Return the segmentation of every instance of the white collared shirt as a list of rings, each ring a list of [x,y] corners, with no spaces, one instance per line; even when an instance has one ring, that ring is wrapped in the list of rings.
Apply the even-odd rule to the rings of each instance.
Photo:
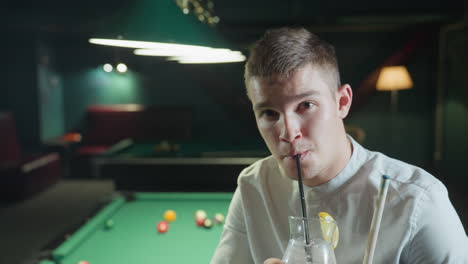
[[[349,137],[353,145],[353,153],[347,165],[337,176],[327,183],[314,187],[304,186],[308,215],[316,215],[322,211],[329,213],[337,222],[340,234],[338,246],[335,250],[337,263],[362,263],[368,235],[382,176],[387,175],[391,177],[373,263],[468,263],[468,240],[462,224],[448,197],[446,188],[440,181],[422,169],[388,157],[380,153],[367,150]],[[221,239],[212,259],[211,264],[233,264],[262,263],[269,258],[282,258],[289,240],[289,229],[288,216],[301,216],[298,183],[282,175],[274,158],[270,156],[255,163],[244,170],[238,178],[238,185],[231,202]]]

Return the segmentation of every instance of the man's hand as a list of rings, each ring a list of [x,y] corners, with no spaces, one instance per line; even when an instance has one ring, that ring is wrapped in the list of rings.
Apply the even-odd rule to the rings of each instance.
[[[270,258],[266,260],[265,260],[264,264],[283,264],[283,262],[279,259],[274,258]]]

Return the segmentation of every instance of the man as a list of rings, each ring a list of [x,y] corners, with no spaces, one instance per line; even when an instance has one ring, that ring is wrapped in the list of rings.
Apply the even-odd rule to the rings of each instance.
[[[340,237],[335,252],[338,263],[362,263],[377,195],[383,174],[391,177],[373,263],[468,263],[468,241],[460,220],[449,200],[446,189],[442,183],[422,169],[365,149],[346,134],[343,122],[349,111],[352,101],[352,91],[349,85],[340,83],[337,61],[333,47],[304,29],[282,28],[268,31],[256,44],[246,65],[245,80],[248,96],[251,100],[258,128],[272,155],[255,163],[244,170],[238,178],[238,185],[231,203],[222,236],[211,263],[279,263],[285,251],[289,238],[288,216],[301,216],[301,210],[294,156],[300,154],[305,195],[308,215],[315,216],[322,211],[329,213],[339,225]]]

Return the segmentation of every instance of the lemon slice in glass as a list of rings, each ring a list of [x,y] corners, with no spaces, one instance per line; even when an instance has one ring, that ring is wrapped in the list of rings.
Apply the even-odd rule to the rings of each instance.
[[[339,231],[338,226],[335,221],[336,226],[336,230],[333,234],[333,239],[331,239],[331,235],[330,233],[334,230],[330,230],[330,229],[334,228],[335,224],[325,222],[321,222],[321,226],[322,232],[324,239],[328,241],[328,242],[332,242],[334,248],[336,248],[338,244],[339,236]],[[318,217],[322,220],[329,221],[334,221],[333,217],[327,213],[325,212],[320,212]]]

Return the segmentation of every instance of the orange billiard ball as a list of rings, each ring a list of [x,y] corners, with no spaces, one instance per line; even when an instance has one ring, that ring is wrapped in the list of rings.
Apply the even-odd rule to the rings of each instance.
[[[167,210],[164,214],[164,219],[168,222],[173,222],[176,218],[176,212],[173,210]]]

